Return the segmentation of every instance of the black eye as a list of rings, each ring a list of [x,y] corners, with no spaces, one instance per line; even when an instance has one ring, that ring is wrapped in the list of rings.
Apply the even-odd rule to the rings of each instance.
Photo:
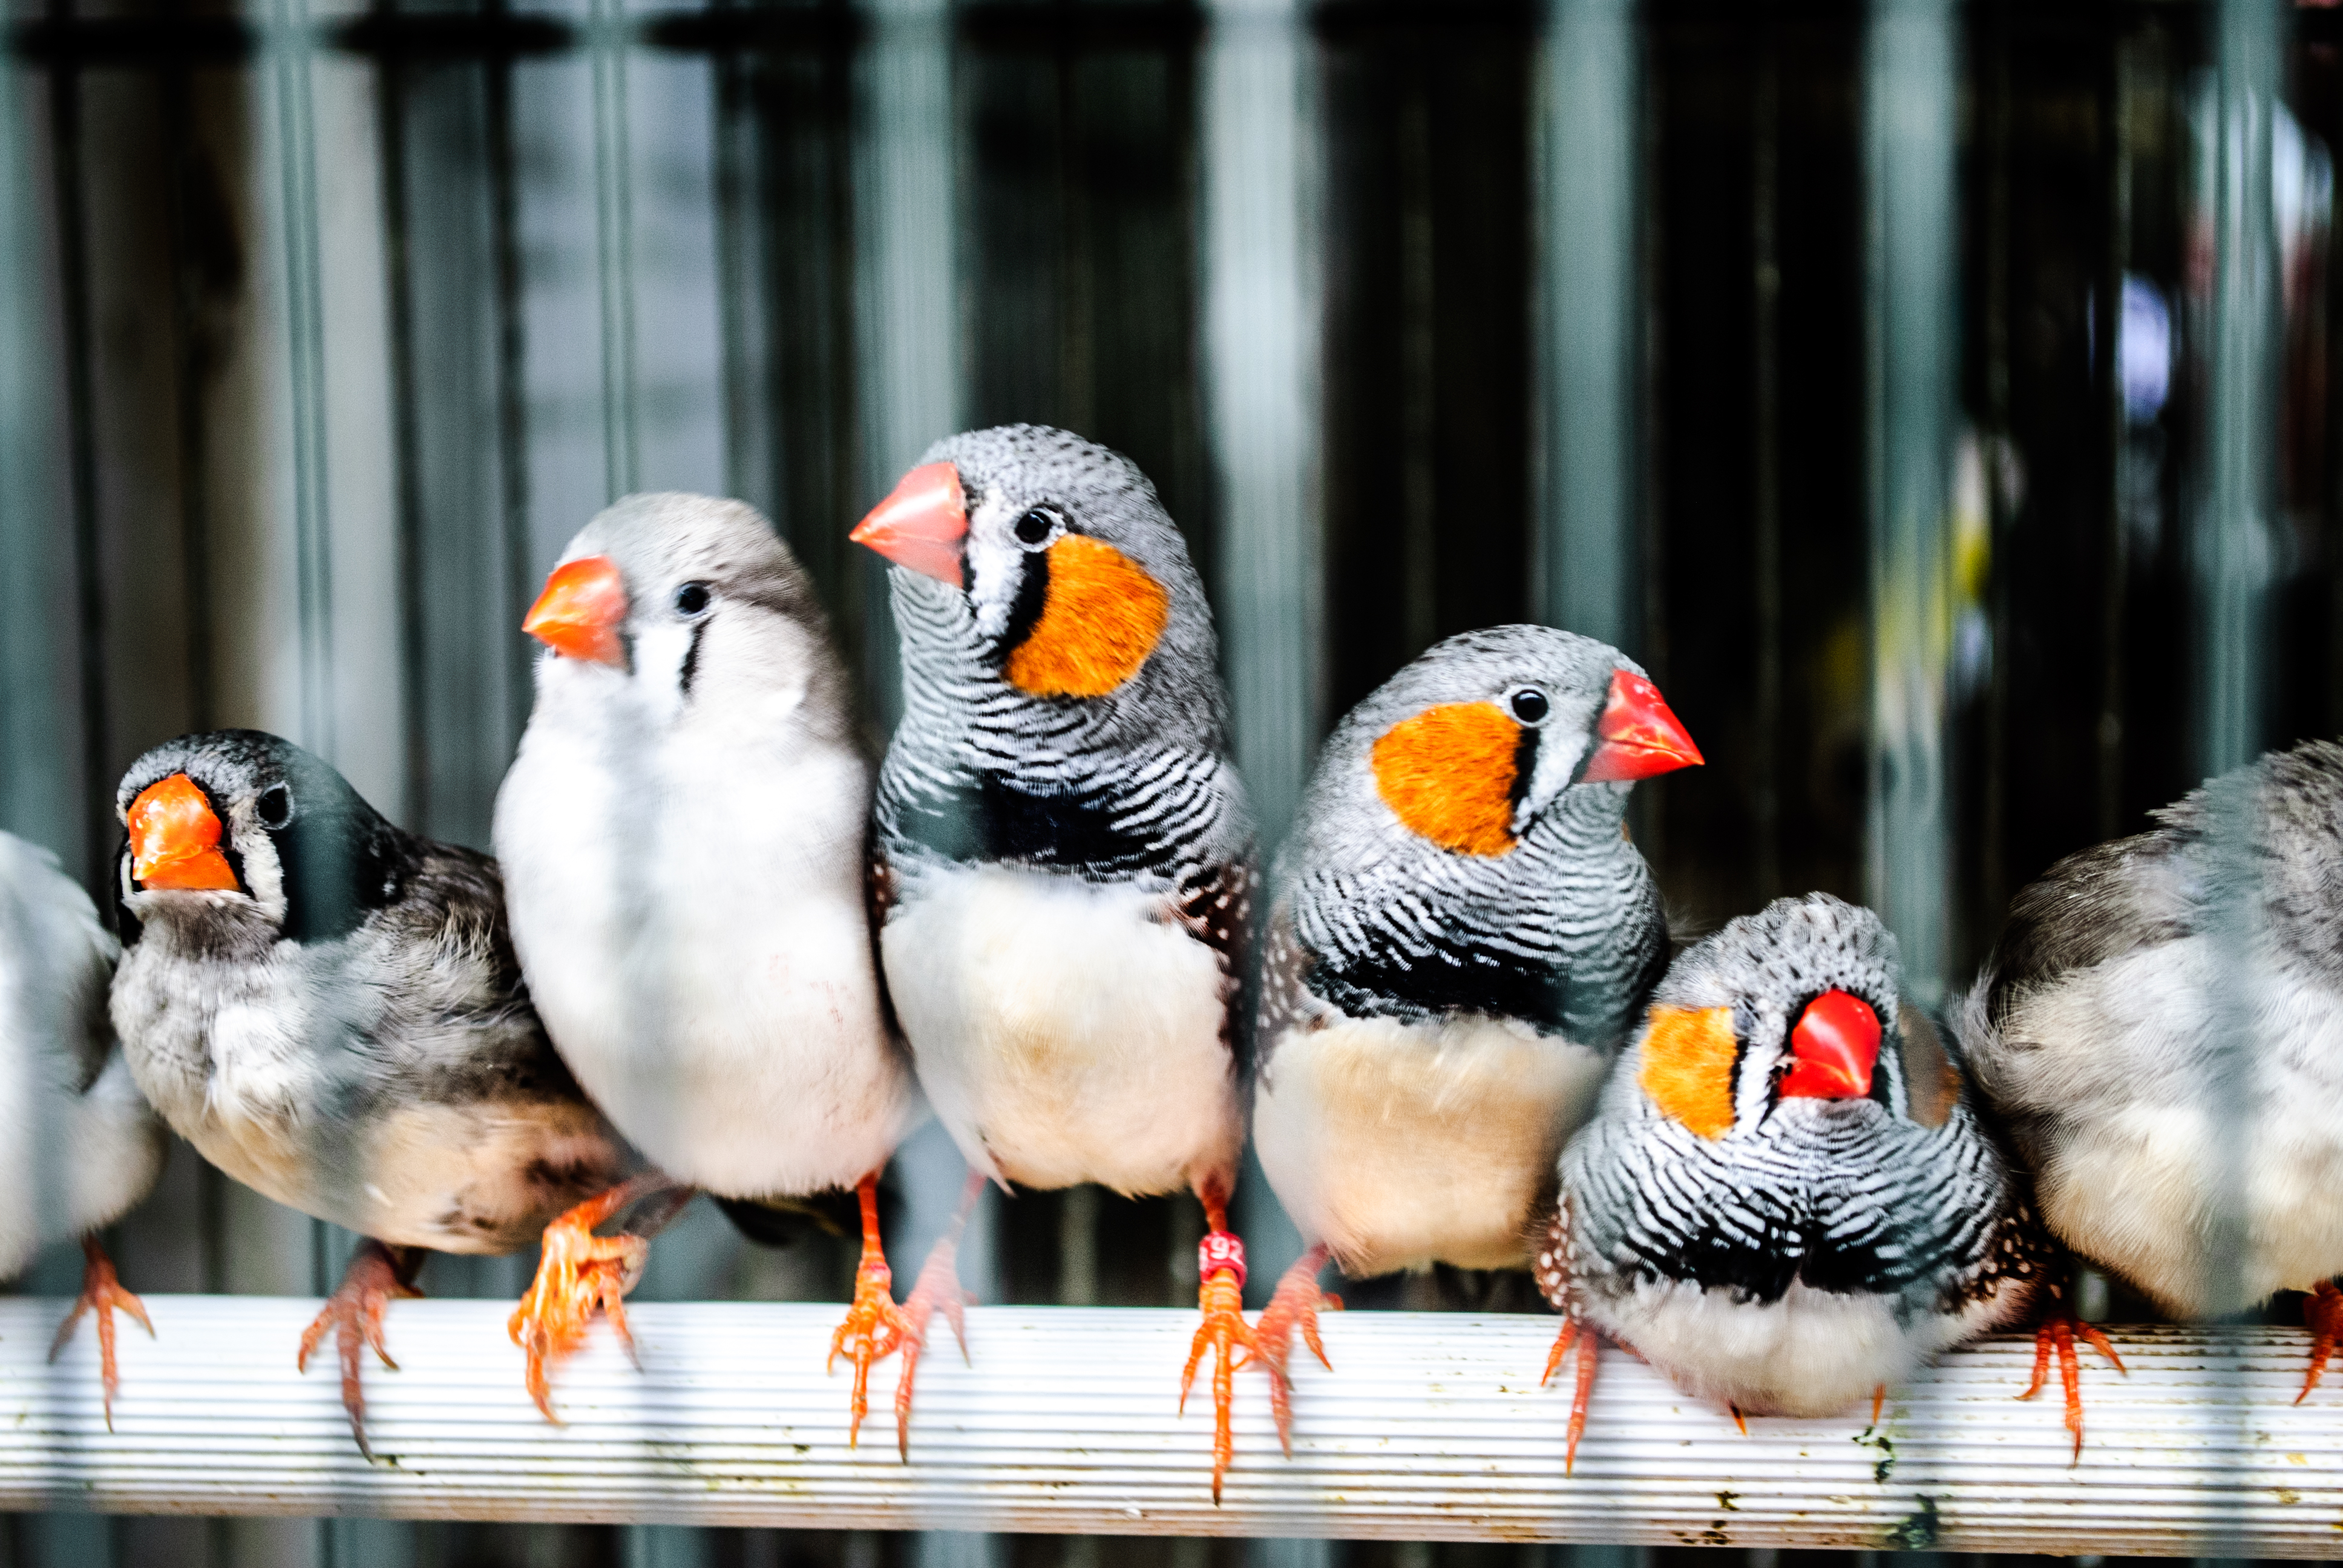
[[[1544,692],[1534,688],[1523,688],[1514,692],[1510,699],[1510,706],[1513,715],[1524,725],[1538,725],[1546,719],[1550,711],[1550,701]]]
[[[1040,546],[1049,539],[1058,526],[1057,518],[1047,509],[1037,508],[1027,511],[1019,518],[1014,526],[1014,533],[1020,542],[1029,547]]]
[[[711,602],[711,593],[706,582],[691,581],[681,586],[676,590],[672,605],[679,615],[687,618],[695,618],[706,612]]]
[[[292,805],[289,790],[283,783],[268,786],[260,792],[256,802],[256,817],[263,827],[269,829],[280,829],[288,825],[292,815]]]

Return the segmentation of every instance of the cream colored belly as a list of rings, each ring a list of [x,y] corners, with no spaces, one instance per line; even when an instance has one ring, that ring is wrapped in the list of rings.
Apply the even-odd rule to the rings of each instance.
[[[1162,1193],[1211,1178],[1232,1181],[1242,1134],[1242,1108],[1223,1031],[1228,990],[1214,952],[1163,915],[1163,895],[994,867],[929,874],[916,900],[898,908],[881,935],[882,954],[896,1009],[930,1101],[972,1165],[1021,1184],[1044,1190],[1095,1181],[1127,1194]]]
[[[1592,1110],[1607,1062],[1594,1050],[1505,1021],[1472,1018],[1438,1026],[1344,1018],[1321,1030],[1290,1031],[1275,1042],[1253,1103],[1255,1145],[1273,1189],[1306,1235],[1327,1243],[1347,1274],[1366,1276],[1442,1262],[1466,1268],[1526,1267],[1532,1232],[1554,1186],[1561,1145]]]

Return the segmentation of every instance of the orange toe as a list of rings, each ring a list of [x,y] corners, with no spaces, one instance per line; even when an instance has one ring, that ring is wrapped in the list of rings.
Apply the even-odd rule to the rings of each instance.
[[[1574,1343],[1578,1349],[1575,1386],[1566,1437],[1565,1474],[1573,1473],[1575,1454],[1584,1434],[1595,1381],[1602,1335],[1574,1320],[1564,1319],[1550,1353],[1541,1381],[1541,1387],[1550,1384]]]
[[[60,1325],[49,1354],[53,1362],[69,1342],[83,1315],[94,1312],[99,1344],[103,1410],[107,1429],[113,1431],[111,1409],[119,1389],[114,1312],[119,1310],[136,1319],[153,1337],[155,1330],[140,1298],[121,1285],[113,1264],[94,1235],[85,1235],[81,1241],[85,1258],[84,1286],[71,1311]]]
[[[387,1352],[383,1318],[390,1301],[421,1296],[411,1282],[423,1261],[419,1250],[390,1248],[371,1239],[363,1241],[352,1257],[340,1283],[303,1333],[297,1356],[297,1371],[306,1372],[307,1361],[329,1331],[337,1339],[343,1401],[356,1442],[364,1457],[373,1458],[365,1426],[366,1411],[361,1375],[363,1350],[371,1348],[387,1369],[397,1370]]]
[[[972,1175],[953,1223],[931,1251],[909,1298],[899,1307],[891,1297],[891,1271],[881,1245],[877,1204],[877,1176],[875,1172],[857,1183],[864,1239],[854,1298],[832,1339],[828,1364],[833,1368],[840,1354],[847,1355],[855,1372],[850,1402],[849,1447],[858,1446],[860,1428],[868,1412],[868,1386],[871,1366],[900,1350],[902,1359],[895,1397],[899,1456],[908,1462],[908,1431],[919,1363],[933,1312],[941,1310],[953,1330],[965,1361],[968,1353],[965,1312],[967,1299],[956,1271],[957,1240],[984,1182]]]
[[[1318,1320],[1320,1312],[1342,1310],[1340,1298],[1322,1292],[1316,1278],[1330,1257],[1323,1243],[1311,1247],[1282,1276],[1270,1302],[1252,1330],[1259,1346],[1261,1365],[1270,1373],[1272,1411],[1283,1452],[1292,1455],[1292,1384],[1287,1374],[1293,1334],[1298,1329],[1307,1347],[1330,1372],[1332,1369],[1322,1344]]]
[[[1221,1501],[1224,1478],[1233,1460],[1232,1412],[1233,1373],[1239,1365],[1268,1359],[1242,1313],[1243,1248],[1235,1236],[1217,1227],[1209,1231],[1200,1248],[1201,1274],[1199,1300],[1202,1319],[1192,1339],[1190,1354],[1182,1372],[1180,1404],[1182,1413],[1199,1365],[1208,1351],[1217,1352],[1213,1370],[1214,1433],[1212,1491],[1216,1506]],[[1270,1369],[1274,1379],[1283,1378],[1272,1362]]]
[[[2304,1386],[2295,1403],[2301,1403],[2318,1384],[2343,1328],[2343,1293],[2332,1281],[2321,1281],[2304,1301],[2304,1319],[2313,1336],[2310,1358]]]
[[[508,1321],[508,1333],[527,1355],[526,1387],[545,1418],[558,1423],[549,1398],[549,1364],[581,1346],[596,1313],[606,1315],[631,1356],[635,1350],[622,1301],[639,1277],[649,1248],[647,1241],[635,1235],[597,1236],[594,1230],[646,1191],[640,1181],[613,1188],[575,1207],[548,1224],[540,1240],[540,1262],[533,1282]]]
[[[2079,1462],[2084,1435],[2083,1406],[2077,1342],[2078,1337],[2094,1346],[2113,1363],[2119,1372],[2126,1371],[2112,1344],[2097,1327],[2082,1322],[2062,1311],[2046,1318],[2036,1330],[2036,1353],[2028,1386],[2017,1397],[2022,1400],[2032,1399],[2044,1386],[2051,1357],[2056,1356],[2064,1395],[2064,1424],[2072,1436],[2071,1466]]]

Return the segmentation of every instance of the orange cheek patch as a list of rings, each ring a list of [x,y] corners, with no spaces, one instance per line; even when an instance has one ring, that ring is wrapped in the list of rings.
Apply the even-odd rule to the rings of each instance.
[[[1408,829],[1450,850],[1482,856],[1499,856],[1513,849],[1513,795],[1522,729],[1492,703],[1475,702],[1436,706],[1395,725],[1376,740],[1371,755],[1380,797]]]
[[[1048,551],[1048,592],[1042,612],[1030,633],[1010,656],[1003,672],[1013,686],[1033,696],[1094,698],[1109,694],[1137,672],[1155,648],[1169,618],[1168,593],[1151,577],[1111,546],[1071,533],[1058,540]]]
[[[1639,1080],[1641,1088],[1661,1110],[1703,1138],[1720,1138],[1735,1123],[1731,1078],[1737,1048],[1731,1008],[1691,1009],[1655,1007],[1651,1010]]]

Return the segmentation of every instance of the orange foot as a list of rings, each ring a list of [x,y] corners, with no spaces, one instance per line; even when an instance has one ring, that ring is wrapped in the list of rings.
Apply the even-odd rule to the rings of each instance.
[[[1550,1384],[1574,1343],[1578,1345],[1575,1390],[1567,1433],[1565,1475],[1574,1468],[1574,1454],[1584,1432],[1597,1367],[1602,1335],[1574,1320],[1564,1319],[1541,1379],[1541,1387]]]
[[[877,1172],[872,1172],[857,1184],[864,1240],[853,1301],[844,1321],[834,1332],[828,1364],[831,1370],[841,1352],[849,1356],[855,1372],[850,1405],[850,1448],[858,1446],[860,1427],[867,1414],[870,1369],[878,1362],[900,1350],[903,1357],[895,1396],[900,1456],[908,1462],[908,1426],[918,1366],[931,1315],[940,1307],[950,1322],[966,1362],[965,1296],[956,1272],[956,1246],[969,1212],[982,1190],[982,1177],[971,1174],[958,1216],[931,1251],[909,1298],[898,1308],[891,1296],[891,1271],[882,1251],[877,1207]]]
[[[120,1386],[116,1356],[116,1326],[112,1312],[118,1308],[135,1318],[153,1337],[155,1331],[141,1300],[120,1284],[113,1264],[94,1234],[81,1239],[85,1260],[84,1288],[72,1309],[60,1326],[52,1345],[50,1360],[54,1362],[72,1338],[78,1322],[85,1313],[95,1312],[100,1351],[103,1404],[107,1430],[112,1431],[111,1406]]]
[[[2046,1318],[2036,1330],[2035,1359],[2029,1385],[2017,1398],[2031,1399],[2044,1387],[2049,1360],[2055,1349],[2058,1359],[2065,1398],[2065,1424],[2073,1438],[2073,1455],[2069,1466],[2078,1462],[2083,1442],[2083,1409],[2080,1388],[2079,1364],[2076,1345],[2077,1335],[2093,1345],[2122,1373],[2127,1371],[2107,1338],[2095,1326],[2061,1312]]]
[[[531,1286],[508,1321],[508,1334],[526,1352],[526,1388],[547,1420],[558,1423],[549,1400],[548,1364],[581,1346],[596,1312],[605,1313],[632,1358],[636,1351],[623,1308],[623,1296],[639,1280],[649,1242],[637,1235],[597,1236],[593,1231],[637,1200],[669,1185],[664,1177],[648,1176],[636,1179],[580,1203],[548,1224],[540,1240],[540,1264]]]
[[[2332,1281],[2321,1281],[2304,1300],[2304,1321],[2314,1335],[2309,1366],[2303,1389],[2295,1402],[2300,1404],[2318,1384],[2343,1328],[2343,1293]]]
[[[358,1449],[367,1460],[373,1457],[365,1431],[365,1405],[361,1380],[362,1349],[371,1347],[386,1369],[398,1370],[386,1348],[383,1316],[390,1301],[422,1295],[411,1283],[425,1257],[420,1248],[391,1248],[368,1238],[355,1251],[339,1285],[301,1336],[296,1371],[306,1372],[307,1361],[329,1329],[336,1332],[341,1370],[343,1401]]]
[[[1215,1416],[1212,1492],[1216,1507],[1221,1501],[1224,1478],[1234,1458],[1232,1418],[1234,1370],[1257,1361],[1266,1363],[1274,1382],[1283,1382],[1285,1374],[1266,1355],[1242,1314],[1242,1290],[1245,1276],[1242,1241],[1225,1229],[1225,1209],[1207,1195],[1208,1231],[1200,1244],[1200,1308],[1203,1318],[1194,1335],[1182,1375],[1179,1409],[1182,1414],[1199,1365],[1208,1350],[1217,1352],[1212,1380]]]
[[[1272,1409],[1284,1453],[1291,1458],[1292,1387],[1287,1372],[1293,1333],[1297,1327],[1309,1349],[1328,1371],[1332,1371],[1319,1332],[1318,1316],[1321,1312],[1342,1310],[1341,1297],[1322,1292],[1317,1283],[1318,1273],[1329,1259],[1329,1249],[1321,1242],[1308,1249],[1281,1279],[1271,1302],[1259,1317],[1253,1330],[1264,1368],[1270,1372]]]

